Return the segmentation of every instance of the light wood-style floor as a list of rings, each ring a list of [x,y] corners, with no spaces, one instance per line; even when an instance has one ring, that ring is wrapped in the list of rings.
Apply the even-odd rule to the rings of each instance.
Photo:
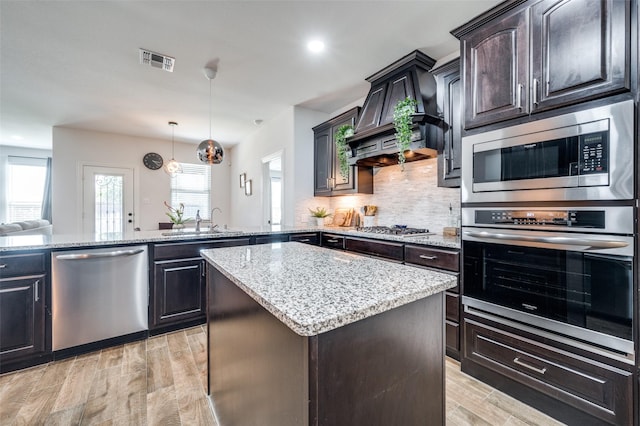
[[[216,425],[206,398],[207,369],[206,336],[205,327],[201,326],[63,360],[0,376],[0,425],[202,425]],[[528,425],[560,425],[556,421],[504,394],[460,372],[459,363],[447,358],[446,367],[446,383],[447,425],[503,425],[507,426]]]

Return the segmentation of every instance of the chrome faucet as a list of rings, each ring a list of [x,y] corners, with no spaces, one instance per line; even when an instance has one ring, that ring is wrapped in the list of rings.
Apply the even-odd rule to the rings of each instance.
[[[199,210],[198,209],[195,218],[195,232],[200,232],[200,224],[202,221],[202,219],[199,214]]]
[[[215,207],[211,210],[210,219],[210,224],[209,228],[211,232],[212,231],[219,225],[213,223],[213,214],[216,210],[222,213],[221,209],[217,207]]]

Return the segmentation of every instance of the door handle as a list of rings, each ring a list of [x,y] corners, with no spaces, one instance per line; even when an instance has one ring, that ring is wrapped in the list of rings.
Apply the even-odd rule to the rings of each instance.
[[[624,241],[608,240],[598,240],[586,238],[566,237],[556,236],[558,237],[549,237],[529,236],[501,233],[497,233],[466,231],[465,235],[476,238],[488,240],[507,240],[561,245],[580,246],[586,246],[597,249],[610,249],[627,247],[628,243]]]
[[[75,254],[57,255],[56,258],[60,260],[82,260],[104,258],[124,257],[129,256],[135,255],[143,252],[143,249],[139,249],[135,250],[121,250],[109,252],[101,253],[83,253]]]

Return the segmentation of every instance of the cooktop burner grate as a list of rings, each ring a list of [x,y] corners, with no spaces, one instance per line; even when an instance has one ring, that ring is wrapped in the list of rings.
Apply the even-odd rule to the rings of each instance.
[[[391,227],[385,226],[374,226],[370,227],[357,227],[355,231],[363,232],[379,234],[402,235],[430,234],[429,230],[422,228],[411,228],[400,226],[395,226]]]

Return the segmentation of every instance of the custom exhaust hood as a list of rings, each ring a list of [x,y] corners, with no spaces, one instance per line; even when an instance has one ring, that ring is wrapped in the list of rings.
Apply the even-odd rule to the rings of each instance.
[[[425,159],[437,156],[436,146],[437,126],[442,125],[442,118],[437,116],[436,95],[436,81],[429,71],[436,61],[424,53],[416,50],[376,73],[366,79],[371,83],[371,87],[357,120],[353,136],[349,137],[347,141],[351,149],[349,160],[349,165],[381,167],[398,163],[393,116],[395,104],[408,97],[417,100],[416,112],[413,118],[413,135],[410,151],[405,153],[407,162]]]

